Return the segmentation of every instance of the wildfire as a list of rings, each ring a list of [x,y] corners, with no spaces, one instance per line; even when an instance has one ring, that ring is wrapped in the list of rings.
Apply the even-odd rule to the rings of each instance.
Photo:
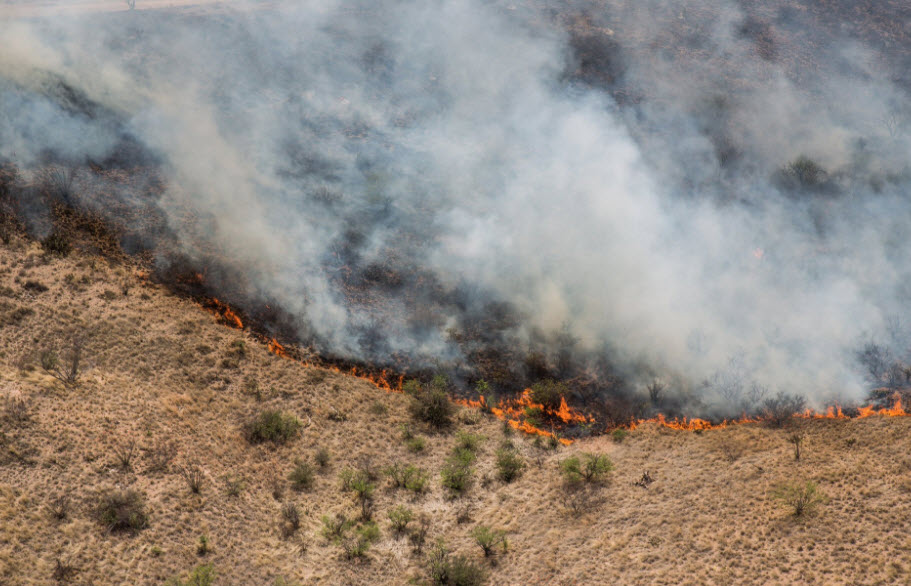
[[[477,399],[453,399],[458,404],[487,411],[517,430],[525,433],[554,438],[564,445],[572,444],[573,440],[560,437],[553,429],[549,431],[538,426],[547,421],[558,423],[591,425],[597,423],[595,419],[569,406],[565,397],[561,396],[559,406],[555,408],[533,401],[531,389],[525,389],[522,394],[515,398],[501,400],[495,405],[489,405],[486,398],[482,396]],[[283,358],[294,360],[308,368],[324,368],[332,372],[349,375],[368,382],[385,391],[399,393],[403,392],[404,375],[400,375],[390,382],[390,375],[385,369],[378,373],[363,370],[355,366],[345,369],[338,366],[321,364],[296,357],[274,338],[259,337],[267,344],[268,351]],[[603,431],[608,432],[620,428],[632,430],[646,424],[652,424],[680,431],[697,431],[722,429],[732,425],[761,422],[763,418],[744,415],[739,418],[715,422],[698,418],[677,417],[668,419],[663,413],[649,419],[633,419],[629,423],[606,427]],[[896,393],[891,407],[877,408],[872,405],[857,408],[857,415],[846,415],[840,405],[829,406],[824,413],[809,409],[793,416],[805,419],[839,419],[864,418],[876,415],[890,417],[911,415],[904,409],[900,395]],[[227,305],[214,297],[205,302],[204,307],[230,326],[243,330],[242,319]]]
[[[212,298],[203,306],[229,325],[238,329],[243,329],[243,323],[239,316],[226,304],[216,298]]]

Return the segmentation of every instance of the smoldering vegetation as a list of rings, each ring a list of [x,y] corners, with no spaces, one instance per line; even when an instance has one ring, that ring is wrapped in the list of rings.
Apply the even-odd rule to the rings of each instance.
[[[865,399],[870,389],[908,385],[909,179],[911,12],[899,2],[853,3],[699,1],[695,2],[325,2],[235,4],[199,11],[141,11],[3,23],[0,51],[0,156],[6,164],[1,192],[5,213],[41,239],[52,233],[63,208],[105,220],[126,250],[152,256],[163,279],[231,302],[272,334],[307,345],[321,355],[414,372],[442,370],[463,390],[483,378],[504,395],[543,379],[565,380],[572,400],[614,421],[650,411],[726,416],[754,410],[783,393],[806,396],[812,406]]]

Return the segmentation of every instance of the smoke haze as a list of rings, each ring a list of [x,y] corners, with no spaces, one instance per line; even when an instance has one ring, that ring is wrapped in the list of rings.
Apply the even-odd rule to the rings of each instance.
[[[634,394],[657,377],[702,411],[736,413],[758,388],[807,394],[817,406],[828,400],[858,400],[881,381],[856,355],[873,341],[898,362],[907,359],[911,212],[909,159],[911,11],[883,2],[863,23],[807,3],[772,2],[753,9],[735,2],[491,2],[476,0],[321,2],[225,3],[218,9],[127,12],[3,20],[0,2],[0,159],[17,163],[27,174],[55,164],[78,166],[72,204],[105,213],[158,219],[126,226],[132,246],[153,249],[166,240],[200,266],[225,265],[210,283],[248,302],[280,307],[293,334],[327,354],[385,364],[400,358],[414,365],[479,365],[491,347],[508,346],[519,356],[541,351],[551,374],[608,373]],[[89,161],[107,171],[93,174],[82,167]],[[30,219],[40,232],[41,212]]]

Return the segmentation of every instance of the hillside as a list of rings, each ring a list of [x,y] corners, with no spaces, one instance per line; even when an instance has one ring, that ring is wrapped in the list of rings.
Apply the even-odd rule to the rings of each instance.
[[[906,417],[799,421],[782,430],[754,423],[700,433],[680,432],[646,424],[619,442],[603,436],[552,449],[504,429],[500,422],[474,410],[461,409],[452,427],[436,433],[422,423],[411,424],[416,435],[427,438],[423,452],[408,451],[400,427],[410,421],[407,396],[385,392],[360,379],[302,365],[275,355],[248,333],[227,327],[197,304],[145,279],[142,266],[76,251],[65,257],[47,254],[38,244],[16,237],[0,249],[2,312],[0,375],[4,396],[0,501],[0,575],[4,584],[47,584],[59,577],[76,584],[158,584],[211,562],[218,584],[404,584],[427,580],[427,557],[437,539],[489,570],[488,584],[551,583],[714,584],[868,584],[906,582],[911,574],[907,526],[911,462],[904,449],[911,423]],[[377,470],[398,462],[417,465],[429,474],[424,494],[391,488],[385,475],[376,480],[374,516],[381,535],[362,559],[350,559],[320,535],[321,515],[360,514],[352,494],[340,490],[340,472],[367,464]],[[147,499],[148,527],[134,532],[107,531],[94,514],[100,493],[115,488],[135,489]],[[583,451],[607,455],[617,467],[577,512],[569,509],[580,498],[564,484],[558,462]],[[477,481],[458,499],[441,487],[440,471],[461,430],[484,436],[475,465]],[[286,445],[252,444],[244,437],[244,423],[268,408],[294,414],[307,426]],[[828,499],[815,514],[796,519],[772,497],[776,486],[792,480],[815,480]],[[87,333],[78,385],[68,387],[41,368],[41,352],[54,347],[63,359],[71,335],[76,330]],[[386,513],[401,504],[432,519],[423,554],[414,554],[408,538],[394,535]],[[514,443],[528,467],[509,484],[496,477],[495,453],[506,439]],[[509,550],[485,559],[469,533],[481,523],[506,532]],[[325,469],[315,465],[312,488],[296,492],[288,480],[297,459],[313,462],[320,448],[330,453]],[[297,532],[283,531],[282,506],[295,503],[302,518]],[[795,463],[787,437],[797,427],[807,432],[801,460]],[[194,495],[180,470],[197,466],[202,474],[200,493]],[[117,458],[132,441],[136,448],[127,468]],[[62,495],[70,500],[63,519],[54,518]],[[654,481],[646,488],[633,485],[647,471]],[[208,537],[208,553],[198,553],[201,534]]]

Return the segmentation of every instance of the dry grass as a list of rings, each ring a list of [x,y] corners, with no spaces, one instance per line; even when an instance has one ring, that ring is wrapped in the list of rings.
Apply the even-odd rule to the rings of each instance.
[[[226,327],[195,305],[139,278],[133,268],[74,253],[65,258],[45,256],[39,246],[18,241],[0,249],[0,289],[10,288],[9,302],[34,312],[0,329],[0,392],[27,407],[27,416],[4,418],[0,462],[0,584],[46,584],[62,573],[76,584],[159,584],[202,563],[212,563],[222,584],[271,584],[279,577],[304,584],[402,584],[424,575],[426,554],[440,537],[454,554],[467,556],[488,568],[489,583],[762,584],[848,584],[905,583],[911,580],[911,552],[906,521],[911,513],[911,457],[906,455],[911,419],[805,422],[800,462],[796,462],[787,431],[749,425],[698,434],[648,427],[635,430],[620,444],[604,436],[552,452],[533,448],[531,438],[512,437],[527,466],[510,484],[500,481],[495,463],[503,432],[499,421],[471,416],[470,432],[488,438],[477,447],[476,481],[465,497],[453,499],[440,483],[440,470],[456,444],[455,434],[413,426],[427,444],[421,452],[409,451],[399,426],[409,420],[407,397],[383,392],[361,380],[307,368],[269,354],[252,336]],[[411,464],[429,472],[426,493],[397,490],[381,478],[374,493],[374,516],[382,533],[362,560],[346,560],[342,548],[320,537],[321,515],[358,517],[357,502],[339,487],[339,471],[361,466],[365,457],[375,469]],[[145,496],[150,525],[137,533],[108,532],[92,514],[100,492],[132,489]],[[594,494],[574,495],[563,481],[557,462],[582,451],[607,455],[616,467]],[[65,341],[77,330],[88,334],[79,383],[67,387],[40,368],[40,352]],[[281,410],[311,424],[287,444],[249,444],[243,425],[263,410]],[[777,487],[794,480],[814,480],[829,498],[812,517],[797,520],[772,497]],[[392,530],[388,513],[401,505],[430,522],[424,554],[415,555],[409,538]],[[510,549],[486,561],[471,535],[478,524],[504,530]],[[295,492],[289,481],[297,460],[314,463],[311,488]],[[180,470],[198,471],[202,489],[194,494]],[[22,286],[29,280],[45,284],[49,291],[38,293]],[[634,485],[647,469],[654,480],[646,489]],[[200,535],[207,536],[208,553],[199,558]],[[322,467],[315,460],[321,449],[332,455]],[[130,284],[128,296],[103,294]],[[237,340],[247,342],[244,357],[235,354]]]

